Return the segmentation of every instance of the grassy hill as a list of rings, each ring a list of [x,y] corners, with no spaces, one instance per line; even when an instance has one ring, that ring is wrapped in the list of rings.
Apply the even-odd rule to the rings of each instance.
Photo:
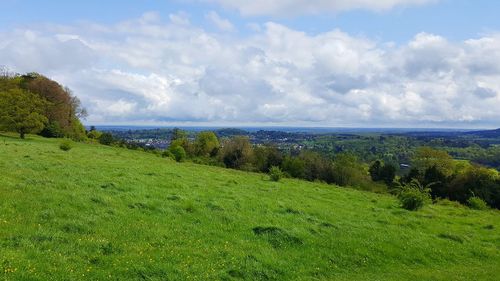
[[[25,140],[0,135],[0,279],[11,280],[302,280],[497,280],[500,273],[500,215],[498,211],[475,211],[452,204],[429,206],[418,212],[410,212],[400,208],[396,199],[390,196],[295,180],[272,182],[263,175],[187,163],[181,164],[146,153],[97,145],[77,144],[67,153],[58,148],[60,141],[30,136]]]

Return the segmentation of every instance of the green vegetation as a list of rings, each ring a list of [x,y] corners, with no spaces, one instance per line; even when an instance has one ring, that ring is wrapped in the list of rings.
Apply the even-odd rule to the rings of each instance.
[[[150,151],[156,154],[171,155],[178,162],[188,160],[198,164],[218,166],[241,170],[268,173],[273,166],[281,169],[283,176],[305,179],[309,181],[320,181],[341,186],[348,186],[363,190],[383,193],[401,186],[410,186],[415,181],[429,187],[429,194],[434,200],[447,198],[467,205],[468,199],[474,194],[486,202],[489,206],[500,209],[500,175],[496,170],[472,164],[468,161],[454,159],[445,151],[424,146],[416,148],[411,158],[412,168],[407,172],[397,177],[397,167],[389,161],[377,160],[370,165],[359,160],[358,155],[350,152],[337,152],[333,158],[311,150],[303,150],[293,153],[279,150],[274,144],[252,145],[248,136],[234,136],[230,138],[223,138],[220,144],[215,133],[206,131],[194,135],[194,139],[189,137],[187,132],[174,128],[168,152],[162,152],[151,146],[140,146],[134,143],[128,143],[123,140],[115,140],[110,133],[101,134],[102,139],[105,135],[109,141],[103,142],[100,138],[100,143]],[[419,194],[411,190],[406,190],[408,208],[420,209],[424,202]],[[94,129],[88,133],[89,140],[93,138]]]
[[[60,143],[59,148],[64,151],[68,151],[72,149],[73,148],[73,144],[70,139],[65,139]]]
[[[68,137],[77,140],[84,140],[86,137],[84,128],[79,119],[86,116],[86,110],[82,108],[79,99],[72,95],[71,91],[56,82],[36,73],[29,73],[25,75],[4,75],[0,76],[0,130],[17,132],[23,139],[25,134],[32,133],[38,133],[43,136],[48,137]]]
[[[46,109],[48,102],[34,94],[20,89],[12,89],[4,92],[0,92],[0,130],[13,131],[19,133],[20,137],[24,138],[27,133],[39,133],[44,127],[48,120],[43,114]]]
[[[25,140],[9,135],[0,136],[0,280],[320,280],[496,280],[500,272],[500,216],[497,210],[477,211],[443,200],[439,204],[427,205],[417,212],[405,211],[395,197],[319,183],[285,178],[276,183],[259,174],[173,161],[153,154],[96,144],[74,143],[74,148],[66,152],[59,149],[60,140],[46,139],[29,135]]]
[[[397,191],[399,199],[403,208],[407,210],[414,211],[418,210],[422,208],[431,201],[430,193],[431,189],[427,186],[422,186],[420,182],[413,178],[411,182],[402,186],[399,191]]]
[[[269,175],[271,180],[277,182],[283,177],[283,173],[280,168],[276,166],[272,166],[269,170]]]
[[[487,210],[488,208],[488,206],[485,201],[478,197],[472,196],[474,197],[470,197],[467,201],[467,205],[472,209],[479,210]]]

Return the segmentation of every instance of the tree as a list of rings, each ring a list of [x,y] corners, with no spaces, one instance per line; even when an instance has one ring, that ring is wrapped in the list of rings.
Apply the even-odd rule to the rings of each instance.
[[[174,128],[172,131],[172,134],[171,141],[180,140],[178,139],[183,139],[187,138],[187,134],[186,131],[182,130],[178,128]]]
[[[14,131],[20,134],[20,137],[24,139],[26,133],[39,133],[49,121],[43,114],[46,109],[50,104],[45,100],[32,93],[18,89],[12,89],[4,92],[0,92],[0,129],[10,131]]]
[[[449,198],[452,200],[456,200],[465,204],[470,197],[475,196],[480,198],[487,202],[491,206],[500,209],[500,177],[497,171],[483,167],[474,165],[467,168],[464,172],[457,175],[450,182],[448,189]]]
[[[419,172],[423,174],[427,169],[436,166],[437,169],[446,176],[450,176],[454,171],[454,167],[453,158],[445,151],[437,150],[430,147],[419,147],[417,150],[415,155],[412,159],[412,167],[413,167],[419,170]]]
[[[258,171],[264,172],[268,172],[271,167],[274,166],[280,167],[283,161],[283,156],[276,146],[270,145],[266,145],[262,146],[254,147],[254,164]]]
[[[183,147],[178,145],[174,146],[170,146],[169,149],[170,152],[174,157],[177,162],[179,162],[183,161],[186,157],[186,153]]]
[[[213,153],[213,151],[218,149],[219,147],[219,142],[217,137],[213,132],[209,131],[204,131],[206,132],[201,132],[196,136],[195,143],[195,150],[197,155],[200,156],[208,156]]]
[[[251,144],[248,137],[244,136],[237,136],[225,142],[221,148],[219,156],[226,167],[230,168],[239,169],[248,169],[252,161],[253,155],[252,145]]]
[[[333,165],[332,169],[333,175],[333,182],[341,186],[346,186],[358,184],[361,182],[364,174],[364,170],[361,164],[355,155],[348,153],[341,153],[336,156]]]
[[[380,179],[380,172],[382,167],[381,166],[381,162],[378,160],[377,160],[370,166],[369,171],[371,178],[374,181],[379,181]]]
[[[313,181],[317,179],[325,181],[329,183],[333,182],[331,175],[331,161],[322,157],[319,153],[312,151],[302,151],[299,157],[304,163],[304,178],[310,181]]]
[[[285,157],[282,163],[282,170],[290,176],[296,178],[304,178],[305,174],[305,164],[303,160],[297,157],[293,157],[289,156]]]
[[[22,89],[29,91],[50,102],[50,106],[47,107],[43,115],[47,117],[50,123],[58,126],[65,136],[75,139],[82,139],[86,137],[84,128],[79,119],[87,116],[86,110],[82,107],[79,99],[73,95],[70,89],[62,86],[58,83],[37,73],[29,73],[22,76],[19,85]]]
[[[438,197],[445,198],[450,198],[450,195],[447,189],[448,182],[447,178],[436,166],[432,166],[426,170],[424,175],[423,184],[426,185],[432,184],[430,188],[431,188],[431,194],[434,198]]]
[[[385,163],[380,170],[379,178],[384,181],[387,185],[391,184],[393,182],[396,175],[396,167],[393,165],[389,163]]]
[[[110,145],[114,142],[114,138],[112,134],[110,133],[105,133],[107,132],[103,133],[98,137],[99,144],[100,143],[104,145]]]
[[[53,121],[55,122],[49,122],[49,124],[45,126],[45,127],[40,133],[41,136],[48,138],[60,138],[64,137],[64,133],[59,125],[57,121]]]

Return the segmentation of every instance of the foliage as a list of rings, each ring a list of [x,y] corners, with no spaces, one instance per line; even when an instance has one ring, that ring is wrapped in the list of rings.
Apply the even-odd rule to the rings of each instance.
[[[254,155],[254,165],[257,171],[263,172],[267,172],[273,166],[281,166],[283,160],[283,156],[276,146],[270,145],[261,145],[263,146],[258,146],[253,149]]]
[[[333,182],[341,186],[350,186],[359,185],[363,180],[364,174],[365,176],[364,168],[355,155],[348,153],[341,153],[336,156],[333,165],[332,169],[333,177]]]
[[[383,181],[387,184],[389,185],[393,182],[396,175],[396,167],[393,165],[389,163],[382,165],[380,161],[378,160],[377,160],[370,166],[369,171],[372,180],[375,181]]]
[[[170,150],[165,150],[161,153],[161,157],[166,158],[170,158],[175,160],[175,157]]]
[[[285,173],[292,177],[297,178],[304,178],[305,176],[305,163],[301,158],[297,157],[286,156],[283,161],[282,164],[282,168]]]
[[[102,133],[98,138],[99,143],[105,145],[110,145],[114,142],[114,138],[112,134],[110,133],[104,132],[106,133]]]
[[[183,147],[179,145],[174,145],[176,146],[171,146],[169,149],[170,153],[174,156],[174,159],[178,162],[185,160],[186,156],[186,152]]]
[[[187,156],[191,157],[195,155],[195,147],[191,141],[186,137],[180,137],[182,138],[177,138],[172,140],[170,144],[170,147],[174,147],[179,146],[183,148]]]
[[[489,208],[486,202],[480,198],[475,196],[471,196],[467,201],[467,205],[472,209],[479,210],[485,210],[489,209]]]
[[[90,139],[94,139],[98,140],[100,138],[103,133],[103,132],[96,130],[95,127],[93,128],[91,128],[87,134],[87,137]]]
[[[59,148],[64,151],[68,151],[72,149],[73,148],[73,144],[70,139],[65,139],[60,143]]]
[[[434,164],[434,166],[427,168],[425,171],[423,179],[423,184],[426,185],[432,184],[431,189],[431,194],[433,198],[449,198],[450,196],[448,189],[449,181],[445,174],[443,174]]]
[[[411,182],[401,187],[399,192],[398,197],[403,208],[408,210],[415,211],[421,209],[425,204],[429,203],[431,198],[430,194],[430,190],[429,186],[423,186],[418,180],[414,179]]]
[[[70,89],[62,86],[58,83],[43,76],[37,73],[31,73],[22,76],[21,87],[29,91],[50,102],[50,106],[45,114],[50,123],[57,123],[64,136],[66,136],[76,140],[82,140],[85,136],[85,130],[78,119],[87,117],[86,109],[82,107],[79,99],[73,95]]]
[[[241,169],[249,166],[253,159],[253,150],[248,137],[238,136],[231,139],[225,141],[223,146],[220,151],[219,156],[224,165],[229,168]]]
[[[311,151],[302,151],[299,156],[300,160],[304,163],[304,178],[310,181],[321,180],[329,183],[333,183],[332,171],[331,166],[331,160],[325,158],[317,152]]]
[[[19,104],[23,106],[10,105],[10,112],[2,114],[4,118],[2,122],[4,129],[11,131],[17,131],[23,138],[25,133],[39,133],[46,137],[67,137],[77,140],[81,140],[86,139],[85,130],[79,119],[85,118],[87,114],[85,109],[81,105],[79,99],[73,95],[69,89],[63,87],[56,82],[36,73],[29,73],[25,75],[4,76],[0,77],[0,93],[2,93],[0,104],[5,103],[5,99],[9,96],[10,103]],[[20,124],[22,119],[25,124]],[[5,115],[11,115],[7,119]],[[12,96],[15,96],[14,101]]]
[[[14,131],[19,133],[20,137],[24,138],[26,133],[38,133],[43,129],[48,120],[43,114],[46,108],[49,104],[48,102],[29,92],[18,89],[14,89],[3,92],[0,92],[0,129],[8,131]]]
[[[272,166],[269,170],[269,175],[271,180],[276,182],[280,180],[283,176],[283,172],[281,170],[278,166]]]
[[[172,141],[183,139],[187,139],[187,132],[183,130],[178,128],[174,128],[172,131],[172,135],[171,140]]]
[[[471,194],[484,200],[489,205],[495,208],[500,208],[500,178],[497,171],[483,167],[474,165],[469,167],[461,173],[454,176],[450,181],[448,189],[448,197],[453,200],[456,200],[462,203],[466,203]]]
[[[422,172],[423,172],[432,167],[435,166],[437,170],[446,176],[450,176],[454,170],[454,165],[452,157],[445,151],[439,150],[434,149],[430,147],[418,147],[415,155],[412,159],[412,166]]]
[[[381,162],[378,160],[376,160],[371,166],[370,164],[369,172],[372,180],[375,181],[380,181],[381,179],[380,175],[380,171],[382,167]]]
[[[195,151],[197,156],[205,156],[214,155],[217,150],[219,147],[219,142],[217,137],[213,132],[209,131],[205,131],[197,134],[194,145],[195,145]]]
[[[50,123],[46,126],[44,128],[40,133],[41,136],[49,138],[60,138],[64,137],[64,133],[56,120],[52,122],[48,122]]]

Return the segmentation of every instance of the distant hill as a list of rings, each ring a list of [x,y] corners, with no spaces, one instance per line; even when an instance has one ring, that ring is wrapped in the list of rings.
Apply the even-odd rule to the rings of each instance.
[[[474,135],[486,138],[500,138],[500,128],[498,129],[493,130],[489,130],[475,131],[467,132],[464,134],[473,135]]]
[[[61,139],[47,139],[29,135],[25,141],[13,135],[0,135],[0,280],[11,280],[399,280],[497,280],[500,261],[500,216],[498,211],[474,211],[446,201],[412,212],[401,209],[395,197],[318,183],[287,179],[273,183],[265,175],[187,163],[179,163],[148,153],[92,144],[75,143],[70,151],[62,151],[59,147]]]

